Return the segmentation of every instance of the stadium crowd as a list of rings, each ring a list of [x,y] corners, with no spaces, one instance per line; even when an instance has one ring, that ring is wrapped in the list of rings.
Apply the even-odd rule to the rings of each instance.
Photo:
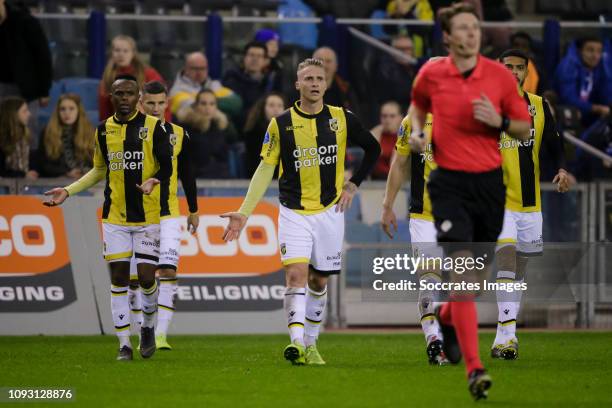
[[[98,121],[112,115],[109,93],[110,85],[117,75],[130,74],[135,76],[141,86],[150,81],[161,80],[169,87],[171,100],[165,118],[186,127],[194,142],[193,164],[198,178],[248,178],[255,172],[267,122],[295,102],[297,95],[291,75],[294,67],[287,67],[280,54],[283,42],[282,33],[270,28],[264,28],[255,32],[244,47],[235,66],[227,66],[220,80],[209,77],[209,62],[203,49],[194,49],[185,54],[183,67],[172,77],[164,78],[156,68],[146,63],[139,54],[137,40],[127,35],[116,35],[110,42],[107,62],[98,89]],[[79,95],[72,93],[62,94],[54,104],[49,121],[40,125],[37,112],[48,104],[53,75],[49,43],[41,24],[20,3],[0,1],[0,53],[13,56],[0,66],[0,177],[24,177],[28,179],[63,176],[78,178],[91,167],[94,119],[89,119]],[[490,28],[485,31],[487,40],[483,47],[483,54],[495,58],[501,50],[511,47],[525,51],[531,57],[525,89],[546,97],[556,113],[560,127],[577,131],[581,138],[607,154],[612,154],[610,107],[612,103],[612,60],[610,39],[593,36],[577,38],[569,42],[552,79],[543,74],[541,56],[533,37],[524,31],[513,32],[505,28]],[[402,59],[380,52],[368,62],[368,77],[357,81],[339,74],[339,57],[333,48],[325,46],[313,50],[311,55],[323,61],[328,83],[325,103],[354,111],[368,125],[381,144],[382,154],[371,177],[385,180],[394,150],[395,134],[410,102],[412,82],[421,65],[431,56],[444,53],[441,44],[434,44],[422,26],[385,25],[377,35],[373,27],[372,34],[410,58]],[[349,2],[305,1],[318,15],[333,14],[395,18],[432,21],[438,9],[450,2],[419,0],[382,1],[360,2],[369,10],[350,10]],[[612,171],[607,164],[566,143],[566,158],[572,172],[580,182],[612,177]],[[505,21],[513,18],[506,4],[502,1],[470,1],[487,21]],[[542,178],[548,180],[551,176],[544,156]],[[349,150],[347,160],[352,158]]]

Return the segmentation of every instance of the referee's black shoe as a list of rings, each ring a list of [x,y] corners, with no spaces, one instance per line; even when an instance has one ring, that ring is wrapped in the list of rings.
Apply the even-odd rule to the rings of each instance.
[[[153,327],[141,327],[140,346],[140,353],[143,359],[150,358],[154,354],[156,350],[155,333]]]
[[[442,349],[446,357],[451,364],[458,364],[461,359],[461,352],[456,335],[455,329],[452,325],[448,325],[443,323],[440,317],[441,306],[437,306],[435,309],[435,315],[438,322],[439,322],[443,338]]]

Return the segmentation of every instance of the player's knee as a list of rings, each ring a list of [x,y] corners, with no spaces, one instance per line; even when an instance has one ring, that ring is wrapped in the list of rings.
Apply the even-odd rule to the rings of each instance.
[[[154,276],[151,278],[141,278],[139,281],[141,287],[146,290],[147,289],[149,289],[154,286],[156,281]]]
[[[307,265],[303,264],[293,264],[285,266],[287,286],[290,287],[305,287],[308,279],[308,269]]]
[[[167,268],[162,268],[158,270],[159,277],[162,278],[171,279],[175,279],[176,277],[176,271],[175,269]]]
[[[111,279],[111,283],[116,286],[128,286],[130,279],[130,262],[112,262],[109,264]]]
[[[130,282],[129,273],[125,273],[125,271],[119,270],[111,270],[111,283],[116,286],[128,286]]]
[[[516,247],[513,245],[506,245],[498,250],[496,254],[496,259],[498,270],[515,271],[517,266],[516,263]]]
[[[522,280],[525,278],[525,274],[529,258],[521,256],[517,256],[516,259],[516,280]]]
[[[323,275],[311,269],[309,273],[308,280],[308,285],[310,289],[317,292],[321,292],[325,289],[327,285],[328,277]]]

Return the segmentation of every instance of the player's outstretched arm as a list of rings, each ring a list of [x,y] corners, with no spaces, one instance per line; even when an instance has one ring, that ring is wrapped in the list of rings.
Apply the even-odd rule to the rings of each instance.
[[[221,218],[229,218],[229,223],[224,232],[223,237],[224,241],[231,241],[238,238],[247,221],[248,218],[254,210],[257,204],[261,199],[265,193],[274,175],[275,165],[266,162],[262,160],[259,165],[252,178],[246,195],[240,208],[237,212],[222,213]]]
[[[100,166],[97,165],[76,181],[68,186],[63,188],[59,187],[45,192],[44,195],[51,196],[49,200],[43,202],[43,205],[48,206],[52,206],[61,205],[69,196],[77,194],[90,188],[105,178],[106,172],[106,165]]]

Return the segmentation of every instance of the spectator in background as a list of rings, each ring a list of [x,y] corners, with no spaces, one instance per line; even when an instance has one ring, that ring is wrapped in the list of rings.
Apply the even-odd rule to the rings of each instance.
[[[377,107],[381,106],[383,102],[392,100],[404,107],[409,106],[413,79],[416,73],[416,66],[413,51],[414,51],[412,39],[406,35],[400,35],[393,38],[391,43],[392,47],[401,52],[406,56],[414,59],[414,64],[385,53],[376,61],[372,71],[374,75],[371,82],[377,85],[372,90]]]
[[[260,162],[260,155],[264,137],[271,119],[279,115],[285,110],[286,104],[282,94],[275,92],[271,92],[256,102],[250,111],[247,117],[244,129],[244,137],[246,148],[246,163],[247,179],[252,177]]]
[[[559,103],[573,106],[579,109],[582,115],[582,126],[587,127],[594,123],[599,117],[607,117],[610,113],[610,105],[612,101],[612,78],[605,68],[602,60],[603,44],[599,38],[593,37],[584,37],[576,42],[576,47],[570,46],[567,53],[558,66],[555,73],[555,89],[559,96]]]
[[[277,32],[268,28],[257,30],[255,37],[255,41],[265,44],[267,50],[267,54],[265,72],[269,77],[272,82],[278,82],[280,88],[279,92],[282,92],[284,85],[283,69],[284,67],[278,56],[280,48],[280,37]]]
[[[433,21],[434,15],[430,4],[428,0],[392,0],[387,3],[386,12],[390,19],[410,19],[422,21]],[[393,36],[400,35],[406,36],[411,35],[413,42],[413,55],[420,57],[424,56],[425,47],[424,40],[428,35],[428,30],[421,27],[410,26],[385,25],[384,29],[386,33]]]
[[[28,125],[32,134],[37,134],[37,114],[39,107],[47,107],[49,100],[49,92],[52,81],[52,61],[47,38],[38,20],[31,15],[27,7],[20,4],[8,3],[4,0],[0,0],[0,53],[3,57],[0,67],[0,98],[7,96],[19,96],[28,101],[31,120]],[[32,140],[32,147],[36,148],[37,140]]]
[[[511,35],[510,40],[511,48],[520,50],[527,54],[529,57],[527,69],[527,74],[522,89],[527,92],[535,94],[538,93],[538,89],[540,79],[536,63],[534,60],[533,41],[530,35],[525,32],[520,31]]]
[[[355,115],[359,117],[359,104],[356,95],[348,81],[344,79],[337,73],[338,67],[337,56],[334,50],[328,47],[320,47],[313,53],[313,57],[322,61],[326,76],[327,84],[327,89],[324,96],[324,103],[333,106],[343,107],[352,111]]]
[[[95,143],[94,138],[94,129],[87,116],[83,105],[79,96],[75,94],[63,94],[58,100],[46,129],[42,132],[38,150],[33,162],[33,167],[41,177],[60,177],[64,176],[77,179],[86,173],[92,166],[93,151]]]
[[[31,134],[27,125],[31,115],[26,100],[20,97],[10,96],[3,99],[0,105],[0,177],[24,177],[30,180],[35,180],[37,176],[36,172],[30,169],[30,144]]]
[[[380,109],[380,123],[371,130],[371,132],[379,143],[381,147],[381,153],[372,173],[372,179],[386,179],[389,172],[391,160],[395,150],[395,145],[397,141],[398,130],[402,121],[402,108],[396,101],[388,101],[383,104]]]
[[[140,89],[147,82],[157,80],[164,81],[161,75],[153,68],[144,63],[139,56],[135,40],[131,37],[126,35],[119,35],[114,37],[111,43],[111,56],[104,70],[102,79],[98,90],[99,108],[99,119],[104,120],[114,114],[114,110],[111,103],[110,90],[112,84],[118,75],[131,75],[136,78]],[[167,121],[171,121],[171,111],[168,109],[165,116]]]
[[[179,123],[184,120],[185,115],[194,103],[196,95],[203,89],[209,89],[213,91],[217,99],[219,109],[232,117],[238,117],[242,107],[242,102],[239,96],[230,89],[222,85],[220,81],[209,78],[208,61],[206,56],[201,52],[193,52],[185,55],[185,63],[183,69],[177,73],[175,80],[169,94],[171,112]]]
[[[241,68],[228,70],[225,75],[223,81],[225,85],[233,90],[242,98],[243,104],[242,112],[238,119],[239,129],[243,126],[248,112],[258,99],[263,95],[269,92],[274,91],[281,92],[281,84],[278,79],[266,73],[267,46],[260,42],[254,41],[247,44],[244,49],[244,56]]]
[[[199,92],[191,109],[187,112],[183,123],[191,138],[190,142],[193,148],[192,157],[194,161],[194,166],[197,178],[230,178],[229,165],[229,150],[231,145],[237,141],[237,132],[225,114],[218,109],[216,96],[212,90],[204,89]]]

